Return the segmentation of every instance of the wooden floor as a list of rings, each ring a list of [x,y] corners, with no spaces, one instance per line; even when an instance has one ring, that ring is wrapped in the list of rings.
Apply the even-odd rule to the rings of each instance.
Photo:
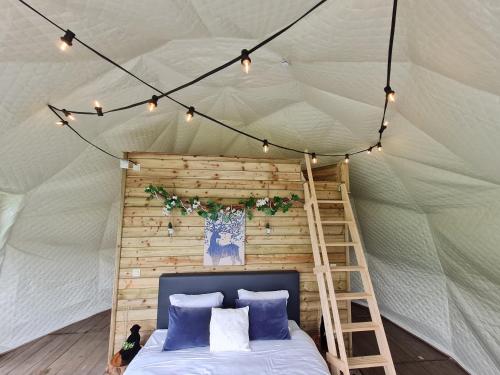
[[[107,346],[109,327],[110,312],[106,311],[53,333],[0,356],[0,375],[54,374],[103,374],[106,366]],[[388,321],[384,321],[391,351],[395,362],[398,375],[466,375],[467,373],[452,360],[417,338]],[[355,355],[365,355],[374,354],[375,343],[371,333],[355,333],[353,338]],[[353,304],[353,321],[369,320],[369,312],[364,308]],[[379,369],[366,369],[356,372],[363,375],[382,375],[383,371]]]
[[[384,319],[384,326],[395,365],[397,374],[400,375],[467,375],[468,373],[464,370],[452,359],[438,351],[423,341],[392,323]],[[378,354],[375,338],[373,332],[361,332],[353,334],[353,348],[355,356]],[[370,317],[368,309],[353,303],[352,308],[353,321],[369,321]],[[385,375],[382,368],[368,369],[358,370],[357,374],[368,375]]]
[[[106,367],[108,338],[109,334],[110,311],[108,310],[43,337],[5,354],[0,356],[0,374],[5,375],[52,374],[99,374],[103,374]]]

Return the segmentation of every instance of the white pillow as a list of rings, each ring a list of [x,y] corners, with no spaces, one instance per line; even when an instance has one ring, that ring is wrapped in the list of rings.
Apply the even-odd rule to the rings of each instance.
[[[213,352],[238,351],[250,351],[249,340],[249,319],[248,317],[249,307],[234,309],[230,309],[212,308],[212,312],[210,324],[210,351]]]
[[[178,294],[174,294],[169,297],[171,305],[179,307],[217,307],[222,306],[223,301],[224,297],[221,292],[213,292],[215,293],[200,294],[196,295]]]
[[[259,300],[282,299],[287,299],[288,301],[289,296],[289,292],[286,290],[269,291],[257,292],[250,291],[243,289],[238,289],[238,295],[239,299],[246,300]]]

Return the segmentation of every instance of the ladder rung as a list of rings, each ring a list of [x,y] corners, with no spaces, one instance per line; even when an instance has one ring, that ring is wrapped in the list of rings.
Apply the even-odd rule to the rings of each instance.
[[[378,326],[375,322],[369,321],[367,322],[362,322],[346,323],[342,323],[341,325],[343,333],[344,332],[357,332],[368,331],[372,331],[378,328]]]
[[[348,358],[348,365],[349,369],[367,368],[372,367],[380,367],[386,365],[387,361],[384,356],[380,355],[373,355],[369,356],[353,357]]]
[[[328,247],[336,247],[353,246],[358,245],[358,243],[352,242],[338,242],[336,243],[326,243],[324,244]]]
[[[353,221],[347,220],[325,220],[320,223],[325,224],[348,224],[353,223]]]
[[[356,272],[363,271],[365,268],[361,266],[341,266],[331,265],[330,268],[332,272]]]
[[[336,293],[336,299],[339,300],[349,300],[366,299],[371,296],[369,293],[361,292],[350,292],[348,293]]]
[[[364,270],[365,270],[365,268],[360,266],[337,266],[332,264],[329,269],[325,266],[317,266],[313,268],[313,270],[315,274],[319,273],[332,272],[360,272]]]
[[[343,200],[342,200],[317,200],[317,203],[322,204],[343,204],[347,202]]]

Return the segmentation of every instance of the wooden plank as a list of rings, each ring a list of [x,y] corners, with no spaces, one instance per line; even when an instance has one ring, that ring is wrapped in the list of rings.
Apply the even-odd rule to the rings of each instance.
[[[174,246],[170,247],[156,247],[122,248],[122,258],[147,257],[176,256],[186,256],[199,255],[203,254],[203,246]],[[272,250],[271,251],[268,245],[252,244],[246,244],[245,249],[245,253],[249,255],[263,255],[271,253],[274,254],[310,254],[311,252],[309,245],[273,245]],[[336,247],[332,247],[327,249],[329,253],[342,253],[342,250]],[[340,266],[342,262],[335,263]]]
[[[125,197],[125,207],[163,207],[163,202],[159,200],[155,199],[148,200],[146,197]],[[240,205],[241,198],[227,198],[209,197],[208,199],[212,200],[215,202],[220,203],[226,205]],[[299,208],[303,205],[299,202],[293,202],[293,207]],[[163,214],[160,208],[160,214],[164,215]]]
[[[182,266],[174,267],[170,266],[166,267],[162,267],[156,266],[147,268],[141,267],[140,270],[142,278],[158,278],[161,274],[168,273],[204,272],[228,272],[232,271],[236,272],[245,271],[265,271],[288,270],[295,270],[299,272],[309,272],[312,270],[312,266],[300,264],[246,264],[248,265],[236,266],[219,266],[215,267],[211,266],[207,267],[201,266]],[[120,273],[121,282],[125,283],[129,280],[134,278],[132,275],[132,269],[127,269],[123,268]]]
[[[293,172],[297,173],[301,171],[300,163],[295,164],[274,162],[265,162],[243,161],[235,160],[231,161],[225,160],[182,160],[155,158],[140,159],[135,158],[141,165],[141,169],[145,168],[152,169],[192,170],[207,170],[230,171],[277,172]]]
[[[131,176],[127,178],[127,187],[134,188],[144,188],[150,184],[164,186],[167,190],[176,189],[235,189],[258,190],[280,190],[301,191],[301,182],[295,181],[276,181],[246,180],[242,179],[236,180],[218,180],[196,179],[188,179],[178,178],[174,179],[168,178],[154,177]],[[326,189],[330,184],[324,186],[320,190],[337,190],[335,189]]]
[[[177,188],[166,189],[170,194],[178,196],[182,198],[197,197],[203,201],[213,198],[221,199],[230,198],[234,198],[241,199],[253,196],[257,198],[272,197],[278,196],[283,197],[290,197],[292,193],[298,195],[299,199],[303,199],[303,193],[301,190],[279,189],[262,189],[258,190],[254,189],[245,189],[241,188],[237,189],[219,188],[221,189],[208,188]],[[144,187],[128,187],[126,190],[126,197],[146,198],[150,195],[144,191]],[[340,193],[337,191],[324,190],[317,193],[319,199],[330,200],[340,199]],[[141,200],[136,200],[134,201],[141,202]]]
[[[246,228],[246,236],[262,236],[269,237],[293,235],[294,236],[306,235],[309,233],[307,227],[301,226],[284,226],[272,225],[269,223],[271,229],[271,233],[267,234],[265,226],[258,227],[250,226]],[[167,226],[141,227],[122,227],[123,238],[150,237],[163,237],[168,236]],[[175,237],[191,237],[204,234],[204,226],[174,226],[174,233]],[[325,229],[325,234],[333,236],[342,235],[344,232],[344,226],[331,226]]]
[[[112,297],[111,320],[109,330],[109,337],[108,353],[107,357],[108,361],[112,358],[114,349],[113,344],[114,340],[117,304],[117,296],[119,280],[120,269],[121,247],[122,228],[123,216],[123,211],[125,195],[127,171],[122,169],[121,188],[121,194],[120,199],[121,201],[119,214],[119,218],[117,230],[117,238],[115,254],[114,277]],[[125,152],[122,158],[127,159],[128,156]]]
[[[124,217],[165,217],[161,209],[157,209],[161,206],[161,202],[155,206],[136,206],[124,207]],[[306,217],[305,213],[302,207],[291,207],[287,213],[278,212],[274,217],[287,217],[291,218],[296,217]],[[330,208],[320,209],[320,215],[327,217],[338,217],[343,214],[343,208],[338,208],[333,209]],[[175,209],[167,218],[172,218],[183,217],[179,211]],[[254,211],[254,218],[270,218],[262,212],[258,211]],[[194,215],[189,217],[195,217]]]
[[[252,171],[235,171],[213,170],[181,170],[171,169],[149,168],[143,168],[139,171],[128,170],[130,176],[144,176],[168,178],[181,178],[227,180],[236,180],[240,179],[249,180],[256,180],[271,181],[275,180],[300,181],[300,173],[286,172],[270,172],[262,171],[258,172]]]
[[[159,281],[158,277],[140,277],[142,278],[120,279],[119,282],[119,289],[142,288],[157,288]],[[305,291],[318,291],[318,284],[314,281],[300,281],[300,287]],[[247,266],[226,266],[224,267],[218,267],[217,272],[224,272],[239,271],[238,268]],[[292,267],[279,266],[268,270],[278,270],[283,269],[288,270],[293,269],[293,265]],[[205,268],[200,270],[199,272],[211,272]],[[268,268],[269,268],[269,265],[264,265]],[[219,269],[224,268],[222,271]]]
[[[188,226],[196,226],[203,227],[206,221],[201,217],[197,215],[191,215],[189,216],[178,216],[146,217],[123,217],[123,227],[166,227],[170,221],[174,227]],[[264,227],[268,222],[273,227],[299,226],[303,227],[307,225],[307,218],[303,216],[294,216],[290,217],[286,216],[256,216],[251,220],[246,220],[246,228],[259,227]],[[330,216],[330,220],[340,220],[340,217]]]
[[[166,247],[175,246],[199,246],[204,244],[204,236],[201,234],[196,236],[177,236],[169,237],[165,236],[149,237],[134,237],[122,238],[122,247],[153,247],[162,246]],[[250,235],[246,236],[246,243],[258,245],[281,245],[286,244],[295,245],[304,244],[310,245],[310,237],[306,235],[269,235],[263,234],[261,235]],[[338,247],[338,242],[332,242],[340,239],[338,238],[342,236],[331,235],[326,239]]]
[[[277,163],[277,162],[285,164],[300,164],[300,160],[298,159],[260,158],[253,158],[234,156],[222,156],[188,155],[182,155],[165,153],[155,152],[129,152],[128,154],[129,160],[130,158],[137,159],[155,159],[159,158],[163,160],[183,160],[190,161],[199,160],[204,160],[225,161],[232,162],[236,160],[240,161],[255,162],[262,162]]]

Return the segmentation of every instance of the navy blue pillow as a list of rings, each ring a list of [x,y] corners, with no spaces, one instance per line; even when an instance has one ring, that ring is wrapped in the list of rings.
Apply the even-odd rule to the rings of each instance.
[[[288,327],[287,304],[286,299],[262,300],[245,300],[237,299],[235,302],[237,308],[249,306],[249,336],[250,340],[285,340],[291,338]]]
[[[211,317],[211,307],[201,308],[197,308],[169,306],[169,322],[167,336],[163,346],[163,351],[168,351],[196,347],[209,346],[209,329]]]

